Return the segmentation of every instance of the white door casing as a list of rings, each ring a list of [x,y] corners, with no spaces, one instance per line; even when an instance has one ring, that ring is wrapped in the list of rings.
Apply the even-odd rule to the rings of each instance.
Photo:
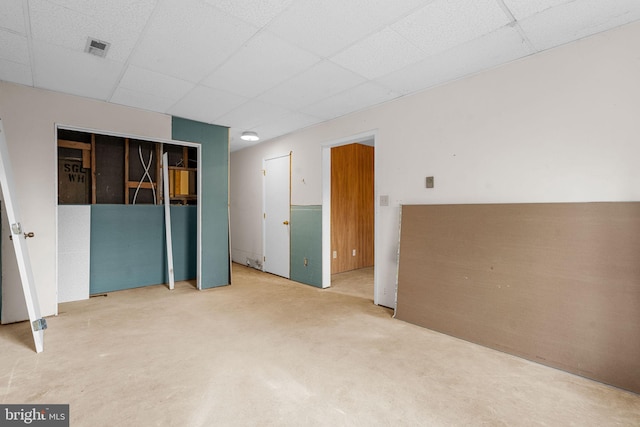
[[[322,184],[323,188],[322,195],[322,248],[322,266],[322,288],[330,287],[331,282],[331,259],[332,255],[331,246],[331,147],[366,141],[370,141],[375,147],[376,131],[372,130],[363,133],[325,142],[322,148]],[[374,237],[375,241],[374,284],[374,304],[395,308],[396,278],[389,279],[389,276],[395,276],[395,272],[381,271],[384,264],[381,260],[385,251],[380,242],[380,224],[385,221],[380,221],[381,214],[387,215],[390,208],[386,207],[381,208],[379,203],[378,180],[378,154],[374,158],[374,176],[376,201],[375,208],[375,230]]]
[[[290,164],[291,154],[285,155],[264,160],[264,190],[263,195],[264,199],[263,230],[263,271],[281,276],[286,278],[290,278],[290,229],[289,225],[290,215]]]

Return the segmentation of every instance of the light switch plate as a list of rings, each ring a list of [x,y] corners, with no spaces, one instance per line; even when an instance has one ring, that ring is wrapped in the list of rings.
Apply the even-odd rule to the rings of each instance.
[[[380,198],[380,206],[389,206],[389,196],[387,195],[381,195]]]
[[[432,176],[428,176],[430,177],[426,177],[426,188],[434,188],[434,177]]]

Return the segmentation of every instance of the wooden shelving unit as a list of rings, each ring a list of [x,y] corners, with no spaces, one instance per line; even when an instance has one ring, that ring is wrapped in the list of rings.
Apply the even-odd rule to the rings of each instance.
[[[188,147],[182,147],[182,162],[183,166],[168,166],[169,172],[169,196],[171,201],[181,204],[189,204],[192,202],[197,200],[197,168],[188,167],[189,163],[189,152]]]

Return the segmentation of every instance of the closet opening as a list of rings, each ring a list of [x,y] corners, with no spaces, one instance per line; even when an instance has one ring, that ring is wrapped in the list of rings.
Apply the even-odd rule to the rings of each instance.
[[[170,202],[171,235],[175,281],[187,281],[195,287],[199,287],[199,235],[200,213],[198,204],[200,144],[171,141],[148,140],[144,138],[59,127],[57,131],[58,171],[57,177],[58,283],[58,302],[68,302],[114,291],[168,283],[167,256],[164,203],[167,198]],[[167,153],[169,188],[168,194],[163,188],[162,161],[163,153]]]

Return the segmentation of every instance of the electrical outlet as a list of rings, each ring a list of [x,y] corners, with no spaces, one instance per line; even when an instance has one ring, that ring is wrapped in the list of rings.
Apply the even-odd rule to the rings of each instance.
[[[352,252],[352,256],[356,256],[356,249],[353,249]]]
[[[337,251],[333,251],[333,259],[337,259]]]
[[[305,267],[308,266],[308,259],[306,258],[304,258],[304,265]]]

